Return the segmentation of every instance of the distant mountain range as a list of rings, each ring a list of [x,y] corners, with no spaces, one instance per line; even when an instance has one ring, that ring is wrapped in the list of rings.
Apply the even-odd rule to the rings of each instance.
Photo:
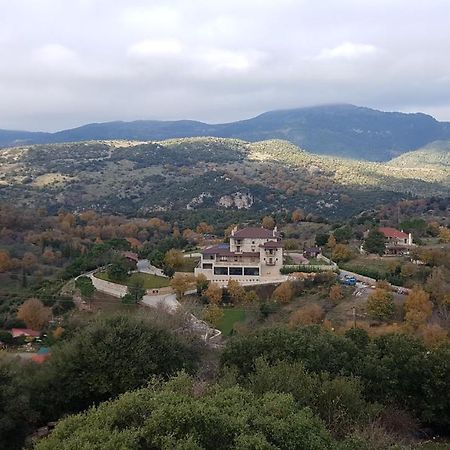
[[[251,119],[222,124],[208,124],[196,121],[183,120],[179,121],[151,121],[143,120],[128,122],[123,121],[88,124],[80,127],[52,133],[0,130],[0,147],[45,143],[57,143],[96,140],[124,140],[157,141],[174,138],[210,136],[214,137],[237,138],[252,142],[270,139],[283,139],[291,142],[303,149],[317,154],[332,155],[348,158],[372,161],[387,161],[404,153],[418,149],[437,141],[450,140],[450,122],[440,122],[428,115],[420,113],[408,114],[396,112],[384,112],[364,107],[342,104],[266,112]]]

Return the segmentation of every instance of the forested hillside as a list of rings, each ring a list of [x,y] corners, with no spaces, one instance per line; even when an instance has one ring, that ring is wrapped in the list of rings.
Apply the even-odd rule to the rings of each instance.
[[[386,161],[405,152],[417,149],[437,140],[450,139],[450,123],[439,122],[429,115],[419,113],[415,114],[408,114],[396,112],[385,112],[363,107],[343,104],[340,105],[328,105],[267,112],[250,119],[221,124],[210,124],[189,120],[170,121],[142,120],[130,122],[120,121],[88,124],[75,128],[52,133],[36,133],[0,130],[0,146],[6,146],[37,143],[54,143],[106,139],[115,139],[152,141],[186,137],[209,136],[241,139],[253,142],[270,139],[284,139],[313,153],[339,156],[349,158],[376,161]]]
[[[101,141],[77,143],[42,145],[4,149],[0,152],[0,198],[7,201],[14,199],[17,205],[45,206],[55,211],[62,207],[75,211],[92,208],[99,210],[134,214],[214,208],[271,212],[300,207],[311,213],[328,217],[344,217],[392,200],[415,196],[450,195],[449,169],[446,165],[405,167],[392,163],[388,165],[318,156],[304,151],[285,141],[267,141],[251,143],[239,140],[214,138],[192,138],[155,142]]]

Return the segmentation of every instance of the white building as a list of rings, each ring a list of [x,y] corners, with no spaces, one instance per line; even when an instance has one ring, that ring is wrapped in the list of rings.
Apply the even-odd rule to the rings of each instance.
[[[273,231],[254,226],[238,230],[236,226],[231,233],[229,244],[220,244],[207,248],[203,251],[199,265],[195,270],[195,274],[204,274],[208,280],[223,284],[231,279],[246,283],[270,282],[280,279],[280,269],[283,264],[283,245],[276,227]]]

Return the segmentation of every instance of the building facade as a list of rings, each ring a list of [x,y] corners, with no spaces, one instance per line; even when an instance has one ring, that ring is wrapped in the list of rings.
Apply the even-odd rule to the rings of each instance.
[[[228,244],[219,244],[205,249],[201,254],[201,259],[198,266],[195,270],[195,274],[204,274],[208,280],[223,284],[227,283],[231,279],[244,283],[268,282],[273,279],[280,279],[280,270],[283,264],[283,244],[276,227],[272,230],[256,227],[243,228],[239,230],[235,227],[232,231]]]
[[[380,227],[378,230],[384,235],[386,239],[385,247],[385,255],[408,255],[410,250],[413,245],[414,247],[413,241],[412,234],[403,232],[403,230],[400,231],[394,228],[388,227]]]

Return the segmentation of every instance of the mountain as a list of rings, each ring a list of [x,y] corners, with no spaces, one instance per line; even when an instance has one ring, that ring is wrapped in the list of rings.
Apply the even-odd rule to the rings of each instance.
[[[156,141],[174,138],[210,136],[215,137],[236,138],[252,142],[270,139],[283,139],[316,154],[330,155],[372,161],[387,161],[403,153],[421,148],[434,141],[450,139],[450,123],[437,121],[433,117],[421,113],[409,114],[394,112],[384,112],[368,108],[345,105],[329,105],[267,112],[251,119],[222,124],[208,124],[196,121],[183,120],[179,121],[146,121],[94,123],[75,128],[54,133],[37,133],[0,130],[0,146],[8,146],[20,144],[71,142],[75,141],[119,139],[124,140]]]
[[[19,206],[47,207],[54,212],[62,207],[75,211],[88,209],[133,215],[173,214],[179,218],[185,212],[207,215],[222,210],[235,210],[240,213],[273,213],[302,208],[308,213],[329,218],[348,217],[378,205],[407,198],[437,196],[450,197],[450,178],[447,167],[439,165],[431,168],[394,166],[384,163],[366,162],[309,153],[286,141],[272,140],[253,142],[227,138],[202,137],[177,139],[155,142],[123,141],[113,140],[36,145],[0,149],[0,201],[13,202]]]

